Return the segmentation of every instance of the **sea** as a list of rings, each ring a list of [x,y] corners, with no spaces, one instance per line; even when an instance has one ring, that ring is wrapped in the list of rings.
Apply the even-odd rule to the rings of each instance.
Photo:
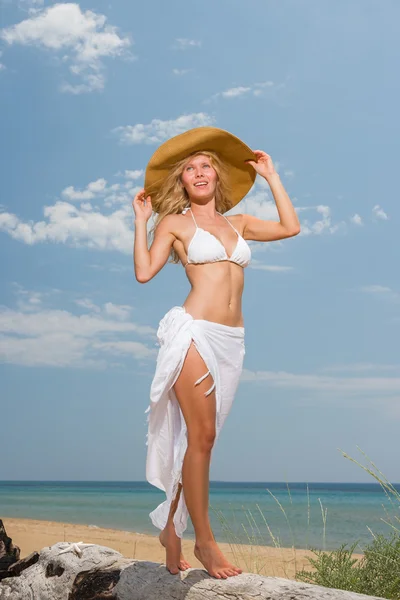
[[[395,527],[400,530],[400,484],[392,484],[398,495],[388,493],[377,483],[359,483],[221,482],[211,481],[210,485],[209,510],[211,525],[217,541],[222,542],[311,549],[331,550],[356,543],[353,552],[361,552],[379,533],[389,538]],[[88,525],[155,535],[160,531],[151,524],[149,513],[166,498],[164,493],[146,482],[48,481],[0,481],[0,517],[27,518]],[[183,539],[194,539],[194,531],[190,519]]]

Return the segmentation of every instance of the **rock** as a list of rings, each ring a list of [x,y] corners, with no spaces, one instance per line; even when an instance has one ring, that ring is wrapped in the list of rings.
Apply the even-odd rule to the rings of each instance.
[[[246,573],[220,581],[210,576],[205,570],[193,568],[175,575],[170,574],[164,565],[152,562],[125,558],[118,552],[109,548],[93,544],[61,542],[41,550],[39,560],[16,577],[3,579],[0,585],[0,600],[94,600],[112,599],[117,600],[228,600],[305,600],[379,600],[375,597],[298,582],[282,578],[267,577]]]
[[[7,536],[4,525],[2,520],[0,518],[0,580],[6,577],[10,577],[8,570],[9,566],[18,561],[20,557],[20,549],[12,544],[12,539]]]

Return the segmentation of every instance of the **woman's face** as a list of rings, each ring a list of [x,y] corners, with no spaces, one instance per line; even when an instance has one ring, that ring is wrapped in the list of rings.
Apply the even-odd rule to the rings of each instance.
[[[188,194],[190,199],[204,199],[214,197],[218,178],[217,174],[211,162],[210,158],[205,155],[198,155],[188,160],[188,161],[184,166],[181,176],[182,183]]]

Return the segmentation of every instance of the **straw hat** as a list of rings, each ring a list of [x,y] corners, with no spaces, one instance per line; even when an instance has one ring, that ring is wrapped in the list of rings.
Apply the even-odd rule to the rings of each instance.
[[[256,172],[252,166],[244,162],[248,160],[258,161],[251,149],[237,137],[227,131],[213,127],[198,127],[173,137],[162,144],[152,155],[146,168],[144,189],[152,198],[153,209],[157,212],[159,208],[154,201],[162,186],[164,180],[175,163],[198,151],[211,151],[216,152],[227,167],[231,192],[230,196],[233,206],[239,203],[252,187],[256,177]]]

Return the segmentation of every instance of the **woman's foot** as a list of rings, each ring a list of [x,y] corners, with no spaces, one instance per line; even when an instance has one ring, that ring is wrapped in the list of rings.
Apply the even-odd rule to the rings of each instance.
[[[228,561],[223,554],[215,541],[209,541],[203,544],[195,544],[194,549],[194,553],[196,557],[203,565],[209,574],[214,577],[220,579],[225,579],[231,576],[235,576],[242,573],[242,569],[235,566]]]
[[[166,548],[166,566],[170,573],[175,574],[179,573],[179,570],[185,570],[191,567],[189,563],[185,560],[181,551],[181,538],[177,536],[173,525],[167,525],[162,531],[159,536],[160,543]]]

